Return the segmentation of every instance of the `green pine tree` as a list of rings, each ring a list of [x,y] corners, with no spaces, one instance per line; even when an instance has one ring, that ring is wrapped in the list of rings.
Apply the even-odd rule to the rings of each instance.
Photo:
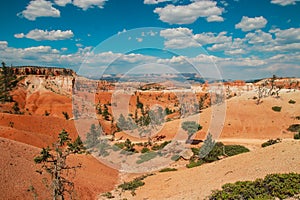
[[[2,66],[0,70],[0,100],[2,103],[6,102],[10,102],[12,101],[12,97],[10,96],[10,92],[16,85],[18,81],[16,76],[15,76],[11,67],[7,67],[5,63],[3,62],[2,61]]]

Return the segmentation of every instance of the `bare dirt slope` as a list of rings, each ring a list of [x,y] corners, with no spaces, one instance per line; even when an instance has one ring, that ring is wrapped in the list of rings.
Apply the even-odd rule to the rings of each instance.
[[[33,199],[33,193],[28,190],[30,186],[33,186],[39,195],[39,199],[45,199],[50,196],[41,180],[46,177],[48,176],[42,176],[35,171],[40,168],[33,163],[33,158],[39,154],[40,149],[32,146],[10,140],[4,138],[0,138],[0,186],[0,199]],[[76,170],[76,176],[74,180],[76,193],[80,199],[95,199],[98,194],[112,189],[116,183],[118,176],[118,172],[105,166],[89,155],[80,155],[70,159],[70,165],[77,165],[78,163],[82,163],[82,168]]]
[[[136,191],[137,195],[133,197],[129,194],[126,195],[128,199],[180,199],[203,199],[211,193],[211,190],[220,189],[223,184],[230,182],[249,180],[254,180],[257,178],[262,178],[266,175],[272,173],[282,173],[293,172],[300,173],[300,157],[298,156],[300,153],[300,141],[286,140],[281,143],[265,148],[255,150],[251,152],[224,159],[213,163],[201,165],[203,166],[190,169],[183,168],[176,172],[158,173],[145,179],[145,185]]]

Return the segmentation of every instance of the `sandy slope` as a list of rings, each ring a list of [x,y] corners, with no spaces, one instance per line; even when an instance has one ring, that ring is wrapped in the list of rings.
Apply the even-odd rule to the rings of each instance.
[[[0,199],[33,199],[33,193],[27,191],[30,186],[34,186],[39,196],[39,199],[44,199],[49,196],[44,185],[42,182],[42,178],[47,176],[42,176],[35,172],[39,167],[34,164],[33,158],[40,153],[40,149],[32,146],[10,140],[4,138],[0,138],[0,186]],[[76,193],[80,199],[95,199],[98,194],[112,189],[116,183],[118,176],[118,172],[103,165],[91,156],[84,155],[80,155],[70,159],[70,165],[74,166],[82,162],[82,168],[76,170],[76,176],[74,180]]]
[[[300,146],[300,141],[286,140],[281,143],[269,147],[257,149],[251,152],[228,158],[212,163],[203,165],[199,167],[188,169],[183,168],[176,172],[158,173],[155,175],[145,179],[145,185],[136,191],[137,195],[133,197],[129,194],[125,195],[129,199],[193,199],[203,199],[210,194],[211,190],[216,189],[220,189],[221,185],[230,182],[234,182],[240,180],[254,180],[257,178],[261,178],[270,173],[276,173],[295,172],[300,173]]]

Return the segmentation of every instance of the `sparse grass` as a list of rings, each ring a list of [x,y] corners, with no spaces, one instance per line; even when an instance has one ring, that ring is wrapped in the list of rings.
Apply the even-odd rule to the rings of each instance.
[[[162,169],[158,172],[164,172],[177,171],[177,169],[175,168],[165,168],[163,169]]]
[[[281,112],[282,107],[278,106],[274,106],[273,105],[272,110],[276,112]]]
[[[276,144],[276,143],[280,143],[281,141],[281,139],[279,138],[275,139],[271,139],[265,142],[260,146],[265,147]]]
[[[208,199],[212,200],[223,199],[221,200],[242,199],[285,199],[289,197],[293,197],[298,194],[300,194],[300,174],[291,173],[287,174],[271,174],[267,175],[264,179],[257,179],[254,181],[239,181],[235,183],[228,183],[223,185],[221,190],[214,190]]]

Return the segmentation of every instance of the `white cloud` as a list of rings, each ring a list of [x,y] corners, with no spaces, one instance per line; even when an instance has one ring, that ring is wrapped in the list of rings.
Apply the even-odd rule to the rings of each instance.
[[[166,22],[170,24],[190,24],[196,21],[199,17],[203,17],[207,19],[207,21],[211,22],[214,21],[223,21],[223,19],[220,15],[225,11],[221,8],[217,6],[217,2],[206,0],[202,0],[204,1],[197,1],[192,3],[188,5],[181,5],[177,6],[171,5],[167,5],[166,7],[160,8],[160,7],[155,9],[154,12],[158,14],[161,21]]]
[[[24,38],[25,37],[24,33],[17,33],[19,34],[14,34],[14,37],[17,38]]]
[[[241,29],[245,32],[253,30],[260,29],[265,27],[267,23],[267,21],[263,16],[251,18],[244,16],[243,15],[241,22],[240,22],[237,24],[235,26],[236,29],[240,28]]]
[[[44,0],[32,0],[27,6],[25,10],[20,13],[16,14],[21,17],[25,17],[27,19],[33,21],[37,19],[35,18],[42,17],[60,17],[60,11],[52,6],[53,5],[52,2]]]
[[[8,44],[8,42],[6,41],[0,41],[0,49],[4,49],[7,48]]]
[[[160,31],[160,35],[166,39],[165,43],[165,47],[175,49],[181,49],[189,47],[198,47],[203,45],[221,43],[227,43],[232,41],[232,37],[226,36],[227,32],[221,32],[218,34],[210,32],[197,34],[193,34],[191,29],[185,28],[180,28],[167,29]]]
[[[200,44],[196,42],[197,41],[193,39],[193,35],[192,30],[191,30],[187,28],[180,28],[167,29],[160,31],[160,36],[164,37],[166,40],[164,43],[165,47],[173,49],[182,49],[190,47],[196,47],[200,46]]]
[[[107,0],[73,0],[73,5],[77,6],[78,7],[84,9],[82,10],[86,10],[90,8],[97,7],[102,9],[106,1],[109,1]]]
[[[208,17],[207,16],[207,21],[210,22],[220,22],[224,21],[223,17],[216,15],[212,15]]]
[[[264,32],[260,30],[256,30],[258,31],[255,31],[255,33],[250,33],[246,34],[245,39],[249,41],[247,42],[250,44],[258,44],[267,43],[273,41],[272,35],[269,33]]]
[[[68,39],[74,36],[73,32],[70,30],[64,31],[58,30],[46,31],[37,29],[33,29],[35,30],[32,30],[28,33],[26,35],[23,33],[15,34],[14,36],[17,38],[23,38],[23,37],[39,41],[46,40],[61,40]]]
[[[276,41],[279,43],[285,44],[290,43],[295,43],[300,42],[300,28],[288,28],[290,29],[282,30],[278,29],[275,31]]]
[[[144,0],[144,4],[156,4],[164,2],[169,2],[173,0]]]
[[[271,3],[273,4],[277,4],[283,6],[291,5],[295,5],[297,1],[300,1],[298,0],[272,0]]]
[[[67,4],[72,3],[72,0],[54,0],[55,4],[56,4],[60,6],[65,6]]]
[[[61,50],[63,51],[67,51],[69,49],[65,47],[62,47]]]

